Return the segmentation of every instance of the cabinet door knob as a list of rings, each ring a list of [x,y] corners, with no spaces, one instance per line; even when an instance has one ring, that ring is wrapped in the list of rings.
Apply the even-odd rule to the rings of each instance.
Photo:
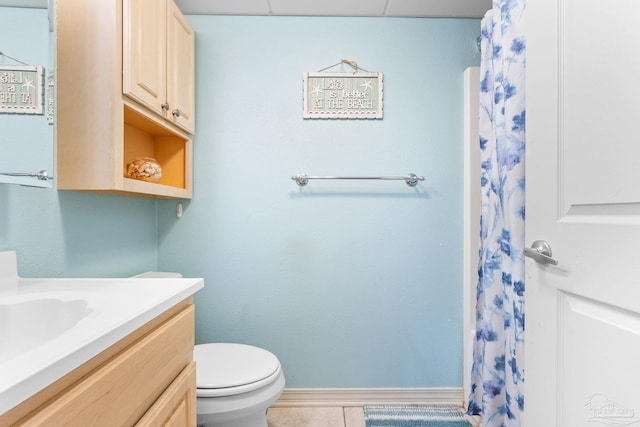
[[[178,109],[174,109],[176,110],[173,110],[172,115],[177,118],[178,117],[180,117],[181,113],[182,112]]]
[[[168,103],[166,102],[161,105],[162,110],[168,111],[170,107]]]

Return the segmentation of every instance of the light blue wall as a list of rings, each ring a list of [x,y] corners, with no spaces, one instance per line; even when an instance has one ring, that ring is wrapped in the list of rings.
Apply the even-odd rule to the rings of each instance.
[[[197,341],[237,341],[264,346],[279,356],[287,374],[287,387],[424,387],[462,385],[462,155],[463,69],[480,62],[474,43],[480,29],[478,20],[423,19],[230,17],[189,16],[197,34],[197,133],[194,144],[195,199],[184,202],[184,216],[178,220],[174,214],[176,202],[71,192],[0,184],[0,250],[17,250],[22,276],[124,276],[151,269],[171,270],[206,278],[206,288],[197,294]],[[368,70],[385,72],[385,118],[378,121],[308,121],[302,119],[302,73],[334,64],[343,58],[352,59]],[[302,171],[311,174],[393,175],[414,171],[427,179],[414,190],[399,182],[313,181],[308,188],[299,189],[288,177]],[[17,19],[20,13],[36,14],[38,24],[25,23],[23,38],[46,28],[46,12],[0,8],[1,21]],[[12,52],[14,38],[0,33],[3,51]],[[40,137],[25,129],[25,140]]]
[[[205,278],[206,288],[196,295],[197,341],[235,341],[258,345],[273,351],[281,359],[287,376],[287,387],[431,387],[462,386],[462,282],[463,70],[480,62],[475,40],[479,32],[479,20],[433,19],[256,17],[188,16],[196,32],[197,115],[194,160],[195,180],[193,201],[185,202],[184,217],[175,218],[175,201],[159,201],[158,265],[163,269]],[[384,72],[384,119],[375,121],[302,120],[302,74],[337,63],[343,58],[354,60],[367,70]],[[399,182],[312,181],[308,188],[300,189],[289,178],[300,171],[313,175],[395,175],[414,172],[427,178],[414,190]]]
[[[34,188],[0,183],[0,250],[16,250],[18,257],[19,273],[25,277],[121,277],[157,268],[157,242],[156,201],[125,197],[58,191],[48,188]],[[6,164],[14,170],[20,172],[39,170],[41,164],[48,163],[53,170],[53,128],[46,124],[45,116],[0,115],[0,164]],[[13,57],[32,64],[45,65],[50,63],[47,10],[0,7],[0,50]],[[30,164],[25,159],[34,160]]]

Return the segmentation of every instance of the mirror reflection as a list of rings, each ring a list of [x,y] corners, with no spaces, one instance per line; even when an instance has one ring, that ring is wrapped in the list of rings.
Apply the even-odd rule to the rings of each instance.
[[[47,80],[53,77],[53,66],[54,62],[53,45],[54,37],[49,24],[49,14],[47,8],[39,7],[5,6],[17,3],[0,2],[0,53],[0,130],[0,183],[12,183],[32,186],[53,187],[54,167],[54,133],[53,116],[49,114],[50,106],[49,99],[53,94]],[[14,112],[20,108],[33,111],[34,99],[43,106],[39,114],[18,114]],[[41,79],[35,77],[40,71],[31,67],[42,67]],[[42,84],[41,92],[35,85]]]

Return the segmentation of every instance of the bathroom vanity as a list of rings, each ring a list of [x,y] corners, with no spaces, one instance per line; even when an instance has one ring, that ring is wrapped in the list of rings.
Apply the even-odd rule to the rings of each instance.
[[[6,274],[6,266],[16,261],[13,252],[0,252],[0,341],[0,425],[22,426],[155,425],[195,426],[196,414],[194,346],[194,309],[191,295],[203,287],[203,279],[145,278],[117,279],[23,279],[14,274]]]

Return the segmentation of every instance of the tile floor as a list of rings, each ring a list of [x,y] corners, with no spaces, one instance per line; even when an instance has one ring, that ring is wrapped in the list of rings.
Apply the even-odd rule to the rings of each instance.
[[[365,427],[364,411],[362,407],[275,407],[267,410],[268,427]],[[480,427],[480,423],[474,418],[468,418],[473,427]]]
[[[267,410],[268,427],[365,427],[363,407],[274,407]]]

